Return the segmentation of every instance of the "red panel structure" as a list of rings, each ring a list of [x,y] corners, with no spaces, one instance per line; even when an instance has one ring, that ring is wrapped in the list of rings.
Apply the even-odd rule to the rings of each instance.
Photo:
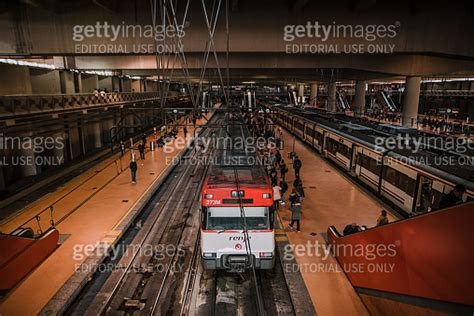
[[[59,233],[56,229],[51,228],[39,237],[35,238],[22,237],[13,235],[0,234],[0,290],[7,290],[14,287],[29,273],[54,251],[57,246],[59,237]]]
[[[474,292],[471,287],[474,282],[474,245],[472,241],[474,230],[474,203],[472,202],[407,219],[346,236],[340,236],[335,227],[329,227],[328,236],[335,256],[354,287],[360,287],[462,304],[469,305],[474,305]]]

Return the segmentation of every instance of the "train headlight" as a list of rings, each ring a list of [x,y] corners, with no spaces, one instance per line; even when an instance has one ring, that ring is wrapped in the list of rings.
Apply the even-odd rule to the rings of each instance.
[[[231,196],[235,198],[239,197],[243,197],[245,196],[245,192],[242,190],[235,190],[231,192]]]
[[[270,199],[271,198],[271,194],[269,193],[263,193],[262,196],[263,199]]]
[[[203,254],[203,258],[216,258],[217,256],[217,254],[215,253],[204,252]]]
[[[273,257],[273,253],[271,252],[260,252],[259,255],[260,258],[269,258]]]
[[[204,194],[204,198],[207,199],[213,199],[213,194]]]

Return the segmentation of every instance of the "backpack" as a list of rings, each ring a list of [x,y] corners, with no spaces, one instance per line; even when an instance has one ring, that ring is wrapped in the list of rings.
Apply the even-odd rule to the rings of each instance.
[[[300,169],[301,167],[301,161],[298,159],[297,158],[294,162],[294,164],[293,164],[295,169]]]

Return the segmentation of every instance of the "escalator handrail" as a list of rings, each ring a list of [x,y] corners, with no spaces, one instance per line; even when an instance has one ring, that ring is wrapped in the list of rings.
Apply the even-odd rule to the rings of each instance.
[[[382,228],[391,225],[399,224],[399,223],[407,221],[416,219],[423,216],[428,216],[433,214],[434,213],[443,212],[451,209],[456,207],[463,206],[467,204],[472,204],[474,207],[474,201],[470,201],[462,203],[453,206],[442,209],[432,211],[397,220],[392,222],[390,222],[384,225],[380,226],[367,227],[367,228],[361,231],[353,233],[348,235],[344,235],[342,234],[332,225],[328,227],[328,231],[330,231],[336,236],[334,237],[341,238],[348,237],[353,235],[362,233],[376,229]]]

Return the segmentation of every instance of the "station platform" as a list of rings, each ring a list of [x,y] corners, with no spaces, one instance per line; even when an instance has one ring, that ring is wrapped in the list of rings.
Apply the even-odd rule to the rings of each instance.
[[[354,289],[334,257],[322,254],[317,256],[314,250],[305,250],[308,243],[312,245],[316,243],[321,246],[326,245],[327,228],[332,224],[341,232],[347,224],[355,223],[369,227],[375,226],[377,218],[384,207],[367,193],[343,175],[341,171],[326,161],[310,148],[283,129],[284,149],[281,153],[287,164],[289,171],[286,177],[289,189],[285,194],[286,206],[280,206],[278,213],[285,227],[286,234],[296,256],[297,264],[308,290],[317,313],[321,315],[368,315],[369,313],[361,299]],[[302,203],[303,217],[301,221],[301,232],[297,233],[294,229],[289,231],[288,226],[291,220],[288,197],[293,187],[294,171],[288,153],[293,151],[293,141],[295,151],[302,162],[302,167],[300,173],[304,188],[305,197]],[[388,209],[390,222],[397,220]]]
[[[1,224],[0,230],[4,232],[10,232],[31,219],[31,226],[38,225],[35,216],[54,202],[54,216],[56,223],[56,227],[60,234],[60,245],[48,258],[13,289],[0,301],[0,315],[37,315],[42,309],[88,256],[74,256],[76,247],[95,246],[101,243],[113,244],[121,235],[127,226],[123,223],[129,220],[129,214],[134,208],[153,187],[157,183],[164,178],[166,171],[172,167],[169,161],[180,154],[183,149],[166,152],[161,148],[150,151],[149,146],[144,160],[140,160],[138,150],[134,151],[137,158],[138,167],[136,184],[132,184],[130,171],[128,167],[130,160],[130,153],[128,149],[122,158],[119,153],[110,159],[99,164],[91,170],[72,180],[62,187],[31,204],[16,216]],[[41,215],[40,224],[45,231],[50,225],[50,215],[47,211]],[[188,128],[187,138],[192,137],[195,131],[192,126]],[[197,121],[197,125],[206,124],[206,119],[202,118]],[[177,138],[184,138],[181,127]],[[196,133],[201,129],[197,126]],[[152,140],[150,136],[147,145]]]

